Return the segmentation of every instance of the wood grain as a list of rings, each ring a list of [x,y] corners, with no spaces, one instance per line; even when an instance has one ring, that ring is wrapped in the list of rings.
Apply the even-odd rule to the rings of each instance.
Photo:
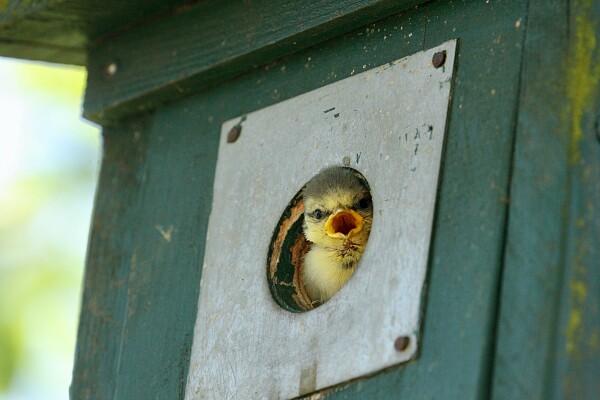
[[[123,329],[126,319],[129,275],[132,259],[131,247],[134,240],[136,222],[139,216],[138,197],[143,184],[147,144],[147,136],[139,134],[148,128],[145,120],[124,125],[120,128],[105,132],[104,150],[93,215],[87,257],[73,378],[70,393],[71,399],[114,399]]]

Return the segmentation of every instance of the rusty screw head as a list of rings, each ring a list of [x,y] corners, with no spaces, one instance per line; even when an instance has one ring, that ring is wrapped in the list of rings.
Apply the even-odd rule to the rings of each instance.
[[[394,344],[394,348],[399,352],[405,351],[408,347],[410,342],[410,338],[407,336],[400,336],[395,340]]]
[[[433,55],[432,60],[432,65],[436,68],[438,68],[442,67],[445,63],[446,59],[446,52],[444,49],[443,51],[437,52]]]
[[[237,125],[233,127],[232,127],[227,136],[227,142],[230,143],[234,143],[239,137],[241,133],[242,128],[241,125]]]

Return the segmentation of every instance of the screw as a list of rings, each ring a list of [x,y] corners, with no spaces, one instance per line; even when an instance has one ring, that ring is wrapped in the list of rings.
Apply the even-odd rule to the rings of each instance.
[[[400,336],[395,340],[394,344],[394,348],[399,352],[405,351],[408,347],[410,342],[410,338],[407,336]]]
[[[445,64],[446,58],[446,52],[444,49],[443,51],[435,53],[432,58],[432,63],[435,68],[439,68],[443,66]]]
[[[227,136],[227,142],[230,143],[234,143],[239,137],[241,133],[242,127],[241,125],[237,125],[233,127],[232,127]]]

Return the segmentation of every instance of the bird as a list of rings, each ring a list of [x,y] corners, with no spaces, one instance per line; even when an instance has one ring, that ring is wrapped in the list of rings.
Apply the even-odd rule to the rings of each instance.
[[[351,168],[334,166],[323,169],[306,184],[304,191],[304,216],[303,229],[305,237],[310,243],[310,250],[305,254],[301,277],[303,285],[311,301],[317,305],[324,303],[340,290],[354,272],[366,246],[371,229],[373,217],[373,205],[370,190],[365,178],[357,171]]]

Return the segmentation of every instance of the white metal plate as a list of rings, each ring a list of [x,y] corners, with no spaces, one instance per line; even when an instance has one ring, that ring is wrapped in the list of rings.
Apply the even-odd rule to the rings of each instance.
[[[439,46],[334,83],[223,124],[214,187],[214,199],[209,223],[198,310],[185,399],[267,399],[290,398],[356,378],[415,357],[418,346],[422,291],[425,278],[456,46],[456,41],[449,41]],[[352,160],[350,166],[362,172],[371,186],[375,214],[369,241],[357,270],[341,291],[321,307],[304,313],[291,313],[279,307],[271,297],[266,278],[267,254],[273,231],[288,202],[305,183],[323,167],[341,164],[346,155]],[[431,62],[433,54],[443,50],[447,53],[445,66],[435,69]],[[394,349],[394,340],[403,334],[411,338],[408,348],[401,352]],[[241,122],[242,134],[235,143],[227,143],[227,132]]]

